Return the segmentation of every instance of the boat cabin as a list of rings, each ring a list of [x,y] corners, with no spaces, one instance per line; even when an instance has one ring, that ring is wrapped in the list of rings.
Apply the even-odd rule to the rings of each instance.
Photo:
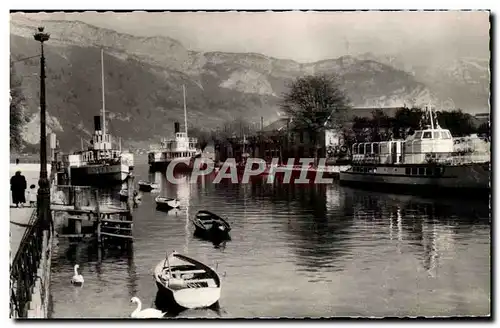
[[[451,156],[454,150],[454,142],[451,134],[449,130],[438,127],[436,128],[429,128],[422,130],[418,130],[411,136],[406,139],[404,147],[404,162],[414,164],[427,163],[434,160],[438,160],[442,158],[447,158]]]
[[[354,163],[379,164],[423,164],[448,158],[451,156],[454,150],[454,142],[451,134],[449,130],[438,127],[419,130],[405,140],[394,140],[378,142],[355,143],[352,147],[352,159]]]

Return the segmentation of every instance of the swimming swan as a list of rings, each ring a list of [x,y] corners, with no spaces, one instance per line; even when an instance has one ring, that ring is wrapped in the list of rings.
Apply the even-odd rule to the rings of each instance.
[[[137,308],[132,312],[131,317],[134,318],[162,318],[166,313],[162,312],[159,310],[151,308],[148,308],[141,311],[141,308],[142,304],[138,297],[133,297],[130,301],[133,303],[137,303]]]
[[[79,266],[77,263],[74,267],[74,275],[71,280],[71,283],[74,284],[79,284],[83,285],[84,281],[84,279],[82,275],[80,273],[79,275],[77,269],[78,271]]]

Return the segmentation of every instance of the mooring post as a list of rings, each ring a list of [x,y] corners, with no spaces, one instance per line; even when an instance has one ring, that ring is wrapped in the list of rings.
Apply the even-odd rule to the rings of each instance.
[[[133,189],[134,185],[133,180],[134,182],[134,177],[133,175],[129,175],[129,176],[127,179],[127,189],[128,193],[127,204],[127,208],[130,212],[133,207],[134,197],[134,191]]]
[[[97,224],[97,239],[100,244],[101,240],[101,220],[100,215],[99,196],[98,189],[95,189],[94,192],[95,199],[96,201],[96,205],[95,209]]]

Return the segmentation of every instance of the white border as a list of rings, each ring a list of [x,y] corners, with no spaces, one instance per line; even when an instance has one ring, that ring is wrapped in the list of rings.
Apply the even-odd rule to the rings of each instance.
[[[167,7],[171,9],[266,9],[300,9],[304,10],[311,9],[387,9],[491,9],[495,14],[499,1],[487,0],[466,1],[462,0],[446,1],[425,0],[415,1],[358,1],[354,0],[333,2],[333,1],[316,0],[300,1],[296,0],[278,1],[261,0],[245,1],[197,1],[189,0],[164,2],[163,7],[160,1],[147,1],[133,2],[124,0],[104,3],[103,1],[89,0],[84,2],[68,1],[28,1],[13,0],[2,2],[2,14],[4,19],[0,20],[3,38],[1,53],[2,81],[1,96],[4,109],[8,108],[8,96],[9,70],[8,65],[9,45],[9,18],[8,9],[57,9],[61,8],[77,10],[86,8],[99,9],[119,9],[128,10],[142,6],[138,9],[163,9]],[[2,224],[4,224],[4,239],[1,263],[9,263],[8,255],[9,245],[7,234],[9,228],[7,219],[9,215],[7,211],[9,201],[8,164],[9,153],[8,134],[8,121],[7,110],[2,111],[4,119],[0,120],[5,129],[0,129],[4,134],[1,144],[1,153],[3,153],[1,164],[2,168],[2,193],[4,193],[0,207],[5,214]],[[7,265],[2,271],[2,280],[3,298],[0,307],[2,311],[2,321],[7,321],[9,326],[13,324],[8,315],[9,292],[7,281],[8,270]],[[210,321],[199,324],[214,326],[221,324],[218,322],[210,323]],[[111,324],[116,325],[121,323],[111,323],[104,322],[92,325],[102,326]],[[344,323],[333,323],[336,326],[352,325],[356,322]],[[170,321],[162,324],[170,325],[179,325],[180,324]],[[428,326],[438,324],[421,322]],[[498,33],[496,33],[494,41],[498,42]],[[497,139],[498,132],[496,130],[493,138]],[[495,114],[495,124],[499,115]],[[262,321],[259,325],[268,325]],[[311,325],[311,323],[302,323],[302,325]],[[193,323],[184,323],[185,326]],[[492,108],[497,107],[492,104]],[[495,164],[497,159],[495,155]],[[288,324],[284,322],[280,324]]]

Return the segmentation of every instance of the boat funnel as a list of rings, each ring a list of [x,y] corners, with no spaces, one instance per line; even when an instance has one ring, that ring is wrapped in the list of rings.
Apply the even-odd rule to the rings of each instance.
[[[94,123],[95,131],[101,131],[101,116],[94,116]]]
[[[174,125],[174,133],[179,133],[180,131],[180,124],[179,122],[175,122]]]

